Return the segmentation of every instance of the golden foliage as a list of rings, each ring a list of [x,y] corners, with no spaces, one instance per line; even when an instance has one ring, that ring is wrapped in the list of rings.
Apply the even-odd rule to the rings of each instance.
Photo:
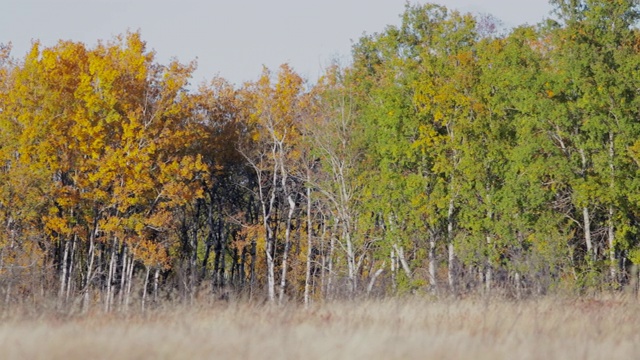
[[[10,76],[8,89],[2,98],[3,104],[0,119],[2,139],[14,139],[3,145],[0,160],[10,161],[10,167],[0,175],[7,180],[1,187],[0,204],[22,200],[40,209],[35,212],[42,214],[42,225],[48,234],[69,237],[75,234],[86,240],[90,233],[104,237],[117,236],[131,243],[145,263],[165,264],[166,257],[157,241],[145,229],[147,225],[163,230],[171,228],[171,217],[166,216],[166,209],[184,204],[202,196],[201,180],[209,169],[200,156],[186,150],[198,139],[198,131],[190,122],[194,105],[184,88],[194,67],[173,62],[166,67],[155,64],[153,52],[147,51],[139,33],[128,33],[108,42],[100,42],[93,50],[80,43],[62,41],[50,48],[43,48],[36,42],[22,64],[8,75],[4,69],[0,76]],[[25,184],[25,173],[31,173],[31,181]],[[94,222],[98,228],[92,229]]]

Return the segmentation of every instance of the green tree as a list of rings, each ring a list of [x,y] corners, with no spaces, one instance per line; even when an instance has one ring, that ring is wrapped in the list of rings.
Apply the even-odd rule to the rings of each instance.
[[[575,176],[571,184],[574,194],[574,203],[583,213],[583,229],[588,259],[595,260],[606,253],[608,258],[609,278],[617,283],[621,255],[630,245],[630,237],[635,231],[632,224],[634,220],[626,210],[629,206],[625,192],[633,189],[629,184],[632,165],[628,150],[638,136],[636,121],[638,114],[635,106],[636,98],[637,80],[631,76],[638,63],[636,46],[637,36],[634,28],[640,15],[637,1],[593,1],[576,2],[554,1],[558,9],[558,16],[563,26],[554,32],[556,68],[553,99],[566,119],[558,128],[568,134],[567,152],[575,154],[572,160]],[[592,233],[601,229],[606,232],[604,244],[594,240]],[[556,115],[556,121],[561,122],[561,117]]]

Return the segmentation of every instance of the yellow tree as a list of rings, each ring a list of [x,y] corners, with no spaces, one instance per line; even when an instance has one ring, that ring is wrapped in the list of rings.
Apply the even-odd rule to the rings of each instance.
[[[55,260],[60,271],[60,293],[68,293],[72,287],[71,269],[84,269],[78,275],[82,292],[88,304],[90,288],[95,287],[98,273],[107,274],[103,285],[106,291],[105,306],[109,309],[114,293],[115,274],[119,274],[119,299],[126,307],[129,297],[138,248],[150,248],[149,241],[163,244],[173,226],[171,211],[201,195],[199,178],[207,168],[189,148],[197,135],[191,123],[193,103],[184,88],[194,67],[174,62],[167,66],[159,66],[138,33],[129,33],[107,43],[100,42],[93,50],[80,43],[62,42],[51,48],[43,49],[36,43],[22,65],[15,72],[2,116],[4,121],[13,126],[17,140],[10,152],[16,156],[10,177],[17,183],[25,182],[24,171],[37,175],[38,183],[26,186],[45,200],[44,211],[40,210],[42,231],[59,243],[61,257]],[[156,264],[164,263],[161,255]]]
[[[34,226],[40,223],[38,214],[44,207],[45,200],[42,193],[39,189],[45,174],[31,171],[27,163],[21,162],[15,150],[15,145],[19,140],[19,125],[9,116],[12,112],[10,88],[15,76],[15,62],[10,56],[11,46],[0,45],[0,223],[2,227],[0,234],[0,282],[5,292],[5,299],[9,299],[13,288],[24,293],[29,293],[33,287],[19,281],[26,275],[36,273],[33,268],[41,265],[44,258],[42,250],[42,237],[37,233],[33,231]],[[21,179],[17,181],[12,174],[20,174]]]

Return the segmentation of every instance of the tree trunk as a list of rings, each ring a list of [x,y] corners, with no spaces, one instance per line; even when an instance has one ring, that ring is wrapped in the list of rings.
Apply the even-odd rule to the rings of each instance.
[[[492,240],[490,236],[486,236],[486,240],[488,249],[488,255],[486,264],[485,277],[485,290],[487,294],[489,294],[491,290],[492,284],[493,272],[492,249]],[[490,217],[491,219],[491,214]]]
[[[396,263],[397,263],[395,254],[394,249],[390,249],[390,270],[391,274],[392,290],[392,294],[396,294],[397,290],[396,269]]]
[[[595,260],[595,254],[593,250],[591,231],[590,218],[589,209],[585,206],[583,209],[583,219],[584,237],[586,245],[588,258],[591,261]]]
[[[253,297],[255,284],[256,282],[256,270],[257,252],[257,248],[256,239],[252,237],[251,246],[251,255],[250,278],[250,292],[249,296],[251,300]]]
[[[88,310],[90,298],[90,286],[92,281],[93,273],[93,265],[95,253],[95,244],[98,228],[98,221],[97,216],[94,220],[93,228],[89,236],[90,244],[88,253],[89,259],[87,266],[86,277],[85,282],[83,288],[84,293],[83,300],[83,312],[87,312]]]
[[[212,190],[210,193],[210,200],[208,205],[207,224],[209,228],[209,234],[207,235],[205,255],[202,264],[202,271],[201,276],[203,279],[206,277],[207,265],[211,250],[214,241],[215,235],[213,216],[213,207],[214,195]],[[212,282],[215,290],[215,268]],[[216,265],[215,253],[214,256],[214,269]]]
[[[141,309],[141,310],[144,314],[146,302],[148,289],[148,285],[150,273],[150,267],[145,265],[145,273],[144,282],[142,290]]]
[[[274,242],[273,235],[269,233],[268,237],[265,251],[266,255],[267,267],[267,288],[268,298],[269,302],[274,303],[275,301],[275,284],[274,261],[272,254],[273,254]],[[268,232],[272,233],[271,231]]]
[[[207,268],[208,260],[210,256],[211,244],[209,241],[207,241],[205,250],[205,254],[202,262],[201,269],[202,267],[201,275],[201,279],[205,279],[207,274],[206,272]]]
[[[394,244],[393,246],[396,252],[399,263],[406,275],[407,279],[411,280],[412,276],[410,268],[405,258],[404,253],[404,249]]]
[[[428,272],[431,291],[437,292],[436,269],[436,260],[435,256],[436,244],[435,234],[430,230],[429,240],[428,261]]]
[[[74,274],[76,267],[76,252],[78,240],[77,239],[77,235],[74,235],[71,248],[68,271],[67,278],[66,290],[65,301],[68,303],[70,296],[73,283]]]
[[[222,220],[220,220],[220,232],[221,230],[220,236],[221,240],[220,255],[219,260],[220,262],[218,271],[218,281],[222,289],[226,289],[226,280],[225,276],[226,270],[226,254],[227,246],[226,241],[227,235],[223,228]],[[227,290],[222,290],[225,291]]]
[[[133,279],[133,275],[135,264],[135,260],[132,254],[129,257],[129,263],[127,277],[127,284],[125,298],[125,310],[129,309],[130,298]]]
[[[67,268],[69,249],[69,240],[64,240],[64,247],[62,259],[61,263],[60,286],[59,293],[58,297],[59,301],[62,301],[66,288],[67,282]]]
[[[591,229],[590,218],[588,207],[584,205],[583,210],[583,223],[585,243],[587,248],[587,255],[590,261],[595,261],[595,252],[593,248]],[[581,162],[582,166],[581,173],[583,179],[586,180],[587,174],[587,159],[585,154],[584,149],[581,148],[578,150],[581,157]]]
[[[618,266],[616,257],[615,244],[614,208],[613,205],[614,199],[611,199],[608,211],[608,244],[609,248],[610,274],[611,280],[614,286],[618,284],[617,273],[617,268]],[[609,144],[610,178],[610,192],[613,197],[615,193],[615,166],[614,161],[615,157],[614,138],[613,131],[609,131]]]
[[[284,300],[284,295],[286,286],[287,266],[288,256],[291,244],[291,231],[292,219],[295,208],[295,202],[290,194],[287,198],[289,205],[289,209],[287,217],[286,227],[285,232],[285,248],[283,253],[283,257],[281,267],[281,275],[279,293],[279,303],[282,304]]]
[[[447,237],[448,259],[448,279],[449,287],[451,292],[455,292],[455,261],[455,256],[453,240],[453,222],[454,204],[453,193],[450,198],[447,216]]]
[[[347,230],[345,230],[344,235],[346,239],[347,250],[348,270],[348,274],[350,286],[350,294],[354,296],[357,290],[356,264],[355,254],[350,232]],[[344,224],[345,228],[349,225]]]
[[[240,259],[239,270],[238,268],[239,283],[243,292],[245,287],[246,279],[246,268],[247,248],[243,247],[242,253]]]
[[[127,245],[123,244],[121,253],[122,263],[121,267],[120,280],[120,285],[118,291],[118,306],[120,310],[122,310],[124,301],[125,283],[127,277],[127,273],[128,267],[127,269],[128,260],[127,249]]]
[[[260,198],[263,210],[263,223],[267,237],[266,250],[265,248],[267,267],[267,292],[269,303],[275,303],[275,265],[274,261],[275,251],[275,231],[269,223],[273,214],[276,197],[277,181],[277,163],[273,169],[272,180],[271,187],[272,185],[271,194],[269,200],[268,208],[263,195],[262,186],[259,178],[259,184]],[[277,146],[274,144],[272,147],[272,156],[275,160]]]
[[[214,256],[214,274],[213,272],[214,279],[213,283],[215,289],[222,289],[224,286],[224,280],[225,246],[224,237],[225,237],[223,225],[221,219],[218,219],[217,222],[215,239]]]
[[[617,267],[618,267],[615,248],[615,239],[614,216],[614,209],[610,205],[608,213],[609,218],[608,221],[608,238],[610,269],[610,274],[611,282],[615,285],[617,285]]]
[[[335,246],[336,238],[335,233],[330,233],[330,242],[328,258],[327,275],[328,273],[327,280],[326,297],[329,298],[333,295],[333,277],[334,273],[333,268],[333,259],[335,250]]]
[[[111,251],[107,276],[107,293],[104,306],[105,306],[105,312],[110,312],[113,301],[113,285],[112,285],[114,277],[116,264],[116,247],[117,241],[115,237],[114,237],[111,248]]]
[[[383,262],[382,266],[375,272],[371,278],[367,287],[367,293],[369,296],[372,291],[374,286],[377,279],[384,271],[385,265],[386,267],[386,262]]]
[[[452,168],[450,176],[449,195],[450,196],[447,214],[447,238],[448,260],[448,280],[449,288],[452,293],[455,293],[456,289],[456,277],[454,240],[453,238],[455,202],[456,195],[455,186],[455,180],[456,178],[455,173],[457,169],[458,155],[457,151],[454,147],[453,149],[451,157]],[[449,137],[452,145],[455,146],[455,140],[454,123],[453,121],[449,121],[446,126]]]
[[[304,300],[305,307],[308,307],[310,302],[311,263],[312,251],[312,231],[311,208],[311,189],[308,185],[306,190],[307,200],[307,251],[305,275]],[[307,178],[311,178],[309,172],[307,172]]]
[[[157,304],[158,300],[158,293],[159,277],[160,269],[158,268],[155,269],[154,278],[153,292],[154,296],[154,304]]]
[[[322,228],[320,238],[318,243],[319,243],[321,255],[320,280],[320,291],[324,299],[328,298],[327,297],[327,276],[328,262],[327,249],[325,248],[326,228],[326,220],[323,215],[321,222]]]

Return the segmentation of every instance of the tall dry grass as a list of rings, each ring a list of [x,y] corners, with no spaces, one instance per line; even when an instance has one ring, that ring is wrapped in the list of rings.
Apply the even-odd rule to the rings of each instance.
[[[470,299],[453,301],[417,299],[348,302],[314,305],[307,309],[300,306],[274,307],[244,303],[157,310],[143,314],[89,315],[66,317],[44,314],[35,317],[9,316],[0,325],[0,358],[7,359],[365,359],[630,359],[640,358],[640,304],[634,299],[603,299],[575,300],[547,298],[520,302],[502,300]]]

